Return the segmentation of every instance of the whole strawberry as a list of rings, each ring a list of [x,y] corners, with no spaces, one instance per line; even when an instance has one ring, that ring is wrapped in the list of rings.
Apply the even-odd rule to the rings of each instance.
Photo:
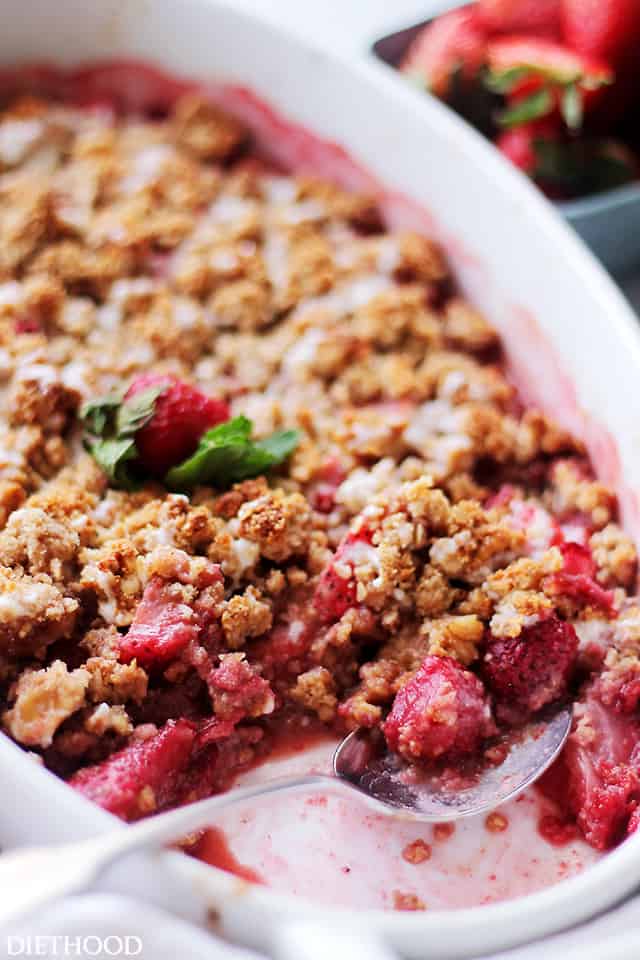
[[[135,380],[125,395],[125,402],[154,388],[162,388],[155,401],[153,414],[135,434],[135,443],[141,463],[147,473],[160,478],[164,476],[171,467],[183,461],[193,453],[206,430],[229,419],[230,411],[226,402],[209,396],[171,375],[145,374]]]
[[[193,455],[203,435],[211,428],[229,419],[230,411],[226,401],[208,396],[170,374],[146,374],[137,378],[124,395],[117,393],[85,403],[80,412],[85,431],[84,443],[114,486],[131,490],[148,478],[163,479],[169,469]]]
[[[577,52],[584,55],[600,57],[610,62],[615,70],[619,70],[632,58],[637,63],[638,49],[640,42],[640,3],[636,0],[562,0],[562,28],[565,43]]]
[[[452,10],[433,20],[420,32],[412,44],[401,67],[403,72],[421,79],[433,94],[446,98],[454,77],[460,70],[467,80],[474,78],[484,62],[486,38],[484,28],[479,23],[475,6],[466,6],[461,9]]]
[[[559,36],[561,0],[478,0],[477,8],[480,21],[490,33],[521,33],[533,36],[542,36],[553,39]]]

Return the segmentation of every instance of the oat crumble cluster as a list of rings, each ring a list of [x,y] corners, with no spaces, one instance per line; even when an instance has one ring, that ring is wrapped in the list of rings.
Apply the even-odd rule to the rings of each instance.
[[[501,370],[498,337],[488,321],[458,295],[439,246],[414,232],[386,233],[373,200],[308,177],[283,175],[251,157],[247,131],[200,96],[184,95],[165,118],[117,117],[105,108],[82,109],[22,96],[0,113],[0,360],[5,416],[0,444],[0,664],[3,730],[92,799],[128,820],[219,790],[264,752],[277,725],[383,726],[389,744],[413,763],[481,749],[485,738],[568,693],[578,699],[576,727],[561,763],[569,810],[590,842],[605,849],[633,829],[640,792],[640,607],[633,599],[637,551],[617,522],[615,496],[595,479],[580,443],[536,410],[524,409]],[[286,428],[299,431],[295,452],[266,476],[176,493],[156,477],[132,490],[117,489],[82,445],[81,405],[151,374],[189,385],[250,420],[257,439]]]

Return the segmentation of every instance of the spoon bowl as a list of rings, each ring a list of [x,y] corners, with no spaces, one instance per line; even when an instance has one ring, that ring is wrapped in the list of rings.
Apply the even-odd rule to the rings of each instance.
[[[515,797],[541,776],[559,754],[571,730],[572,710],[568,705],[537,718],[491,744],[491,749],[478,761],[461,761],[454,766],[436,765],[421,770],[386,751],[384,741],[378,731],[357,730],[348,735],[337,748],[333,760],[334,774],[364,794],[398,813],[425,821],[439,822],[450,821],[487,812]]]

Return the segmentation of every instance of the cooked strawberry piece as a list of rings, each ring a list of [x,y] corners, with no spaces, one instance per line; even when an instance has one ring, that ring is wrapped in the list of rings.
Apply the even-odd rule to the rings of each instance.
[[[334,556],[321,575],[315,591],[313,602],[316,611],[324,622],[331,622],[339,619],[350,608],[357,604],[357,590],[354,569],[359,566],[369,564],[377,568],[379,562],[376,549],[371,543],[370,535],[365,527],[356,532],[349,531],[339,545]]]
[[[185,603],[180,583],[168,581],[158,576],[152,577],[145,589],[133,622],[127,633],[121,637],[119,646],[120,658],[123,662],[129,662],[135,658],[140,665],[147,668],[164,666],[181,655],[189,646],[198,647],[200,642],[210,645],[211,638],[217,632],[217,608],[214,594],[206,588],[222,581],[222,575],[218,566],[211,563],[200,575],[197,585],[200,592],[191,605]]]
[[[574,627],[552,615],[547,619],[523,629],[519,636],[493,639],[489,641],[482,665],[482,671],[485,682],[496,698],[496,715],[506,723],[518,722],[566,694],[578,650],[578,640]]]
[[[232,653],[221,656],[219,665],[212,672],[209,678],[209,685],[213,698],[216,715],[223,719],[231,719],[236,722],[247,717],[255,717],[272,713],[275,703],[274,695],[268,683],[242,655]]]
[[[422,30],[410,48],[401,68],[404,73],[421,76],[432,92],[441,97],[447,96],[452,78],[460,69],[469,80],[475,76],[485,61],[486,34],[478,19],[475,7],[469,6],[443,14],[436,18]]]
[[[509,502],[509,511],[504,520],[514,529],[522,531],[526,536],[527,546],[532,556],[537,556],[562,542],[562,535],[559,525],[553,516],[539,504],[532,500],[523,500],[515,496]]]
[[[576,543],[567,543],[560,546],[564,561],[564,566],[563,570],[553,574],[545,580],[545,589],[560,597],[568,597],[582,605],[598,607],[611,617],[615,614],[613,593],[602,588],[595,580],[597,569],[589,548]]]
[[[564,563],[563,571],[570,575],[583,575],[590,578],[595,578],[597,570],[591,551],[588,547],[574,542],[560,544],[560,550],[562,554]]]
[[[134,659],[144,667],[156,667],[163,666],[178,657],[191,641],[197,640],[199,633],[199,626],[192,609],[176,598],[171,584],[157,576],[152,578],[146,588],[129,631],[120,640],[120,659],[124,662],[129,662]]]
[[[176,804],[189,803],[229,788],[238,774],[249,766],[254,758],[256,745],[260,744],[264,735],[262,729],[255,726],[237,727],[228,721],[219,721],[215,719],[200,722],[197,730],[193,753],[187,765],[176,778]]]
[[[636,806],[629,820],[627,828],[627,835],[631,835],[637,831],[640,824],[640,806]]]
[[[575,727],[566,744],[562,759],[566,775],[565,786],[569,805],[587,841],[598,849],[607,849],[624,837],[632,813],[637,809],[640,798],[640,779],[636,746],[640,737],[640,725],[636,718],[624,717],[606,708],[594,697],[589,695],[585,702],[575,706]]]
[[[38,316],[32,311],[30,312],[25,312],[15,320],[14,329],[16,334],[25,334],[42,332],[43,329],[42,324]]]
[[[181,774],[185,771],[189,762],[196,735],[196,726],[185,719],[170,721],[156,734],[149,739],[133,742],[101,763],[78,771],[70,780],[70,784],[89,799],[109,811],[126,820],[135,820],[152,809],[161,810],[175,804],[179,798]]]
[[[167,386],[155,402],[153,417],[135,434],[135,443],[143,466],[151,475],[163,478],[170,468],[188,458],[195,450],[202,435],[210,428],[230,418],[229,406],[225,401],[207,396],[199,390],[170,375],[148,374],[137,378],[126,393],[125,401],[152,387]]]
[[[529,35],[557,38],[560,32],[560,14],[561,0],[478,0],[477,6],[478,18],[489,32],[498,33],[521,33]]]
[[[470,753],[477,749],[484,738],[495,732],[488,700],[482,684],[478,678],[452,658],[429,655],[423,662],[416,674],[397,694],[383,728],[389,748],[411,761],[436,759],[445,756],[453,757]]]

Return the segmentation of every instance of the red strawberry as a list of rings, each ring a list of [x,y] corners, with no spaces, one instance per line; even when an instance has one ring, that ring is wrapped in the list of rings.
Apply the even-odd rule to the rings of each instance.
[[[438,96],[445,97],[449,91],[450,79],[460,67],[468,78],[473,78],[485,61],[486,32],[478,19],[474,6],[468,6],[444,14],[431,21],[419,34],[411,46],[401,66],[402,72],[422,76],[432,92]]]
[[[560,114],[569,128],[575,130],[581,127],[583,111],[593,109],[602,93],[602,86],[613,83],[614,75],[608,63],[598,58],[583,56],[559,44],[546,40],[514,35],[490,42],[488,49],[488,60],[493,82],[502,80],[511,107],[519,105],[522,114],[522,100],[532,98],[528,103],[529,114],[517,122],[526,122],[548,115]],[[511,111],[510,126],[516,122]],[[518,73],[517,77],[509,76]]]
[[[495,732],[485,691],[481,682],[474,674],[465,669],[453,658],[429,655],[423,662],[416,674],[397,694],[383,729],[389,748],[409,760],[438,758],[446,754],[453,756],[472,752],[479,747],[481,740]]]
[[[124,398],[128,400],[145,390],[166,384],[166,388],[156,400],[153,416],[135,435],[135,441],[141,462],[146,470],[154,476],[163,477],[171,467],[188,458],[195,450],[201,437],[206,430],[230,418],[230,409],[225,401],[207,396],[199,390],[170,375],[148,374],[136,378]]]
[[[587,56],[605,58],[616,68],[623,65],[632,57],[637,58],[640,41],[640,3],[636,0],[562,0],[562,30],[565,43],[578,53]]]
[[[351,607],[355,606],[357,597],[356,581],[353,571],[359,565],[371,564],[375,567],[379,562],[376,549],[372,546],[370,536],[366,528],[356,532],[349,531],[339,545],[334,556],[321,575],[314,594],[313,603],[317,613],[324,622],[336,621]]]
[[[562,0],[562,29],[566,44],[582,55],[602,57],[610,62],[616,73],[616,84],[604,93],[593,121],[594,128],[607,135],[619,119],[623,118],[626,110],[638,98],[637,69],[637,60],[640,43],[640,3],[636,0]]]
[[[181,785],[181,775],[186,769],[190,759],[196,735],[196,726],[185,720],[170,720],[156,735],[147,740],[133,742],[101,763],[80,770],[69,780],[72,786],[98,805],[126,820],[135,820],[149,810],[143,807],[141,793],[144,788],[151,788],[155,809],[160,810],[177,802]]]
[[[553,141],[558,138],[557,125],[552,121],[545,118],[542,120],[516,126],[499,134],[496,140],[496,146],[514,165],[533,178],[536,174],[538,163],[535,147],[536,141]]]
[[[163,667],[183,653],[190,644],[210,644],[216,635],[217,621],[216,590],[207,589],[217,585],[222,592],[223,578],[219,566],[211,563],[201,573],[195,585],[201,593],[187,606],[178,582],[168,581],[157,575],[151,578],[145,589],[129,631],[120,638],[119,648],[120,658],[123,662],[129,662],[135,658],[139,664],[145,667]]]
[[[519,636],[490,639],[483,662],[482,670],[485,681],[496,697],[498,717],[506,722],[518,721],[542,708],[565,694],[575,661],[578,648],[578,639],[573,626],[553,616],[545,620],[525,628]]]
[[[613,72],[608,63],[600,58],[588,55],[582,55],[558,43],[521,35],[515,35],[492,41],[488,46],[488,62],[492,71],[497,74],[503,74],[517,68],[528,68],[543,79],[555,84],[564,85],[572,83],[582,83],[592,86],[613,82]]]
[[[568,804],[588,842],[598,849],[607,849],[622,839],[632,814],[637,808],[640,797],[640,782],[637,745],[640,737],[640,727],[635,717],[624,717],[608,709],[592,696],[588,694],[586,701],[575,705],[576,727],[568,739],[562,758],[564,794],[568,800]]]
[[[562,570],[546,578],[545,587],[549,593],[570,598],[583,606],[600,607],[607,616],[613,616],[615,612],[613,594],[600,586],[595,580],[597,569],[589,548],[576,543],[565,543],[560,548],[565,562]]]
[[[275,697],[268,683],[247,660],[237,654],[228,654],[220,656],[220,664],[212,672],[209,678],[209,688],[212,693],[217,717],[223,720],[231,720],[234,724],[247,717],[255,717],[272,713],[275,703]]]
[[[495,33],[519,33],[556,39],[560,33],[560,16],[561,0],[478,0],[477,6],[479,19],[488,31]]]
[[[193,610],[172,596],[171,584],[156,576],[152,578],[146,588],[129,631],[121,638],[119,646],[120,658],[123,662],[129,662],[134,659],[143,667],[163,666],[174,659],[186,648],[190,641],[197,641],[199,634],[199,627],[196,621]]]
[[[564,564],[563,571],[570,575],[583,575],[590,578],[595,578],[597,572],[597,568],[590,549],[585,546],[575,542],[562,543],[559,549],[562,553]]]

